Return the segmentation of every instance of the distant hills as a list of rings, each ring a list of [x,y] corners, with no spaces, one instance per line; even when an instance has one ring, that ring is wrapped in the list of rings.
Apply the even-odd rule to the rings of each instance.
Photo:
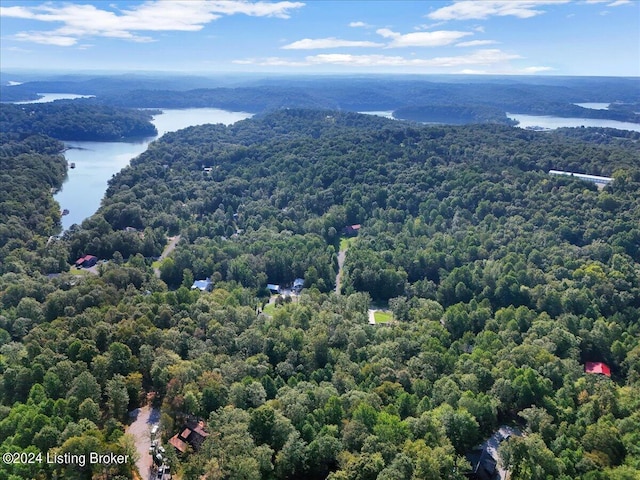
[[[640,83],[635,78],[570,77],[388,76],[281,77],[261,78],[246,76],[201,77],[159,76],[79,76],[53,77],[45,81],[28,81],[18,85],[7,86],[8,78],[5,73],[0,91],[0,99],[4,102],[34,99],[39,92],[73,93],[95,95],[96,99],[83,101],[122,107],[171,108],[213,107],[257,113],[282,108],[325,108],[349,111],[394,110],[397,117],[421,121],[435,121],[443,115],[453,114],[456,123],[508,123],[505,112],[525,114],[615,120],[639,123]],[[598,102],[615,103],[609,110],[592,110],[574,104],[584,102]]]

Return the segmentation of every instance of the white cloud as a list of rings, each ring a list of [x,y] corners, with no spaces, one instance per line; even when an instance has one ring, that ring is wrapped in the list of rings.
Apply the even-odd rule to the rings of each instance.
[[[13,52],[28,53],[32,53],[32,51],[18,47],[12,46],[14,47],[9,47],[1,49],[4,50]]]
[[[14,39],[21,41],[26,41],[39,44],[59,46],[74,46],[77,42],[76,38],[50,34],[46,34],[35,32],[23,32],[15,35]]]
[[[184,31],[199,31],[207,24],[226,15],[243,14],[248,16],[289,18],[291,11],[302,7],[305,3],[285,1],[271,3],[262,1],[253,2],[238,0],[211,1],[193,0],[187,2],[174,0],[159,1],[155,0],[136,5],[132,8],[115,12],[89,5],[64,3],[60,5],[49,3],[39,5],[0,7],[0,16],[33,20],[63,25],[55,30],[43,31],[21,32],[14,37],[19,40],[62,46],[73,46],[80,37],[98,36],[124,39],[141,42],[153,41],[152,37],[138,36],[135,32]]]
[[[348,26],[354,28],[366,28],[370,27],[370,25],[364,22],[359,21],[349,22]]]
[[[332,54],[320,54],[312,56],[308,56],[303,60],[293,60],[271,57],[264,59],[252,59],[236,60],[232,63],[244,65],[277,66],[306,66],[329,65],[340,65],[354,67],[427,67],[444,68],[470,66],[476,65],[487,66],[504,63],[510,60],[522,58],[518,55],[510,54],[497,49],[486,49],[477,51],[467,55],[448,57],[420,58],[408,58],[400,56],[376,55],[358,55],[338,53]]]
[[[461,42],[456,44],[455,46],[458,47],[472,47],[488,45],[489,45],[500,43],[494,40],[471,40],[473,41]]]
[[[472,32],[454,31],[450,31],[416,32],[405,34],[394,32],[386,28],[376,30],[376,32],[383,37],[391,39],[391,41],[387,46],[388,48],[405,47],[432,47],[448,45],[465,36],[472,35]]]
[[[625,5],[629,5],[631,4],[631,0],[617,0],[607,5],[609,7],[615,7]]]
[[[277,57],[266,57],[268,58],[258,59],[254,58],[234,60],[233,59],[232,63],[240,65],[248,65],[271,66],[278,66],[297,67],[308,66],[311,64],[306,61],[298,61],[285,59]]]
[[[610,1],[612,0],[586,0],[587,5],[588,4],[597,4],[606,3],[608,4],[605,6],[611,7],[615,7],[625,5],[630,5],[632,4],[631,0],[616,0],[612,2]]]
[[[483,49],[467,55],[448,57],[439,57],[428,60],[429,64],[433,66],[450,67],[469,65],[490,65],[498,63],[506,62],[510,60],[521,58],[520,55],[507,53],[497,49]]]
[[[457,20],[484,19],[494,16],[514,16],[520,18],[528,18],[539,15],[545,12],[536,8],[541,6],[566,3],[570,0],[522,0],[518,1],[508,0],[485,0],[481,1],[473,0],[459,0],[451,5],[437,9],[426,16],[435,20]]]
[[[463,69],[455,73],[461,74],[474,75],[484,75],[488,74],[488,72],[484,70],[470,69]]]
[[[521,69],[521,73],[530,74],[556,70],[554,68],[546,66],[530,66],[532,67],[528,67]]]
[[[355,41],[339,39],[332,37],[329,38],[319,39],[303,39],[281,47],[283,49],[318,49],[329,48],[352,47],[381,47],[385,44],[368,41]]]

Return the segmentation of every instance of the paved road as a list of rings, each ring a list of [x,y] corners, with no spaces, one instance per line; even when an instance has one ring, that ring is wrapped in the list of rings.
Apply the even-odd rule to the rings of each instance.
[[[163,251],[158,260],[160,262],[170,254],[176,247],[181,238],[180,235],[176,235],[176,236],[168,238],[169,242]],[[160,270],[156,267],[154,270],[155,276],[160,279]]]
[[[135,417],[133,423],[127,427],[126,432],[132,435],[135,439],[135,443],[139,458],[136,464],[141,477],[144,480],[151,478],[152,457],[149,453],[149,449],[151,445],[150,430],[153,425],[159,423],[160,413],[158,409],[154,409],[147,405],[137,409],[130,413],[130,416]]]

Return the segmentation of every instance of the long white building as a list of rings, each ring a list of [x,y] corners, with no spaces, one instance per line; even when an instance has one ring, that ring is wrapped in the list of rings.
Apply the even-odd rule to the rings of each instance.
[[[613,181],[613,178],[593,175],[570,172],[554,170],[550,170],[548,174],[555,175],[571,176],[604,186],[607,185]]]

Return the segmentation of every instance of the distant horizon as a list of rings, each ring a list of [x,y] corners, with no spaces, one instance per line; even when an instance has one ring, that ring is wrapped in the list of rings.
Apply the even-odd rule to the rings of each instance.
[[[65,70],[14,68],[0,70],[0,76],[19,75],[79,75],[120,76],[124,75],[194,77],[208,78],[223,77],[245,77],[249,76],[256,77],[426,77],[489,78],[527,78],[539,80],[558,78],[593,78],[640,79],[640,73],[636,75],[606,75],[586,74],[582,75],[556,74],[528,74],[506,73],[495,74],[463,73],[416,73],[394,72],[356,72],[352,71],[338,72],[288,72],[266,71],[225,71],[211,72],[207,71],[157,70],[135,70],[75,69]]]
[[[629,0],[461,0],[406,1],[331,0],[311,2],[289,1],[204,1],[76,0],[71,2],[3,0],[0,9],[0,70],[31,69],[60,72],[170,72],[199,75],[263,74],[284,75],[379,75],[384,74],[597,77],[640,77],[640,2]]]

